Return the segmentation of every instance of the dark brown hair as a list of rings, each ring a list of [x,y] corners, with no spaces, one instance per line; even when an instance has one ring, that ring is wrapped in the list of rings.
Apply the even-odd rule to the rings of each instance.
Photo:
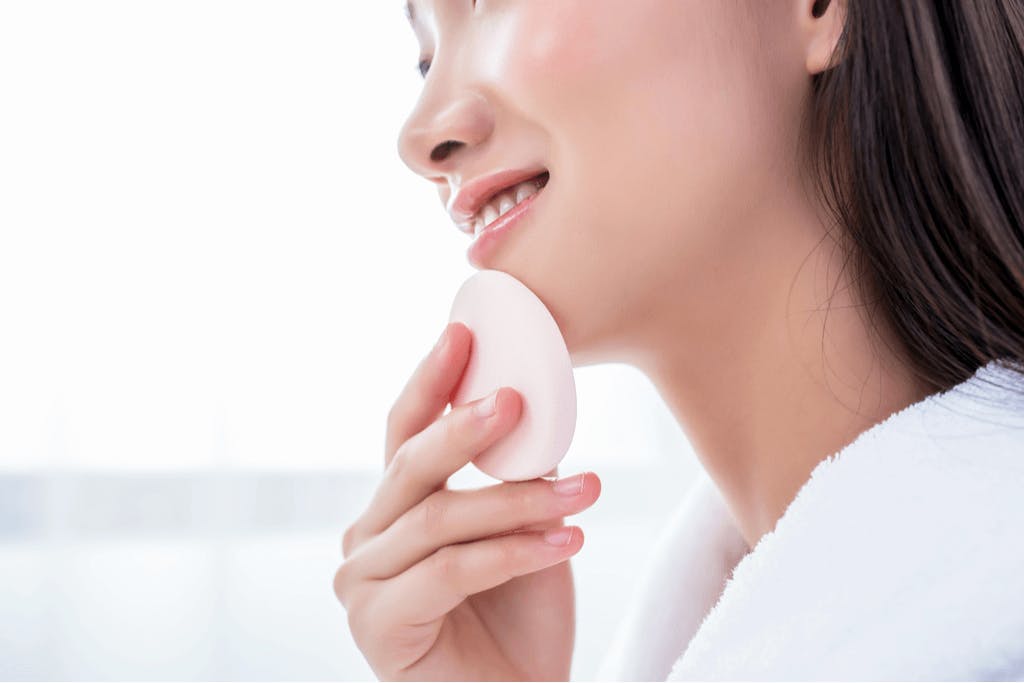
[[[881,315],[904,347],[895,352],[919,378],[939,392],[965,380],[989,361],[1024,372],[1024,31],[1024,0],[831,0],[847,7],[845,24],[829,68],[813,77],[805,151],[821,196],[843,230],[840,239],[853,266],[854,280],[873,322]]]

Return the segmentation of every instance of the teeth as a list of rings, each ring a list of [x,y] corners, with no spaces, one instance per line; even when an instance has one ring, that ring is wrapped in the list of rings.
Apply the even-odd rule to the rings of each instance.
[[[534,183],[524,183],[517,186],[515,194],[515,203],[517,204],[536,193],[538,189]]]
[[[488,204],[484,209],[483,213],[483,217],[485,225],[495,221],[499,214],[492,204]]]
[[[516,205],[516,201],[514,200],[514,196],[506,192],[501,195],[499,199],[499,215],[502,215],[512,208]]]
[[[539,182],[535,180],[529,180],[520,183],[514,187],[506,190],[493,198],[477,213],[472,222],[474,236],[478,235],[485,227],[526,199],[539,192],[541,188]]]

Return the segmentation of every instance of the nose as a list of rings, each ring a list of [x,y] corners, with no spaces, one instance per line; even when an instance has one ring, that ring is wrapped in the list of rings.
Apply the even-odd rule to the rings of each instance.
[[[450,178],[457,160],[479,146],[492,135],[494,118],[490,104],[483,94],[473,90],[466,90],[453,97],[444,95],[438,90],[425,92],[401,129],[398,139],[398,152],[401,159],[411,170],[429,179]]]

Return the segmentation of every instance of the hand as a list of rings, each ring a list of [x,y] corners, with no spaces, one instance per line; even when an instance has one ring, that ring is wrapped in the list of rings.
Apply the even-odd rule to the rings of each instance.
[[[482,416],[477,410],[490,404],[487,397],[443,413],[468,361],[473,333],[462,323],[450,323],[440,343],[421,362],[390,410],[387,421],[384,476],[367,508],[343,534],[343,562],[334,576],[334,590],[346,611],[354,640],[380,680],[569,680],[575,632],[574,584],[568,559],[583,546],[582,529],[570,525],[567,543],[545,543],[545,532],[561,529],[566,515],[577,513],[593,504],[600,493],[600,481],[594,473],[581,474],[583,486],[573,484],[572,496],[557,493],[552,481],[541,478],[468,490],[448,490],[446,480],[485,448],[509,432],[521,417],[522,399],[512,387],[501,387],[494,397],[494,415]]]

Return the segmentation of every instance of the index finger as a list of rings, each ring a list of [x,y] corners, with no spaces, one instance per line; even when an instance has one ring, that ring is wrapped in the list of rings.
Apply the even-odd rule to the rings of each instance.
[[[448,324],[438,344],[422,359],[390,410],[387,423],[385,449],[385,467],[390,464],[399,446],[434,422],[442,415],[461,376],[468,359],[472,340],[472,332],[463,323],[455,321]]]

